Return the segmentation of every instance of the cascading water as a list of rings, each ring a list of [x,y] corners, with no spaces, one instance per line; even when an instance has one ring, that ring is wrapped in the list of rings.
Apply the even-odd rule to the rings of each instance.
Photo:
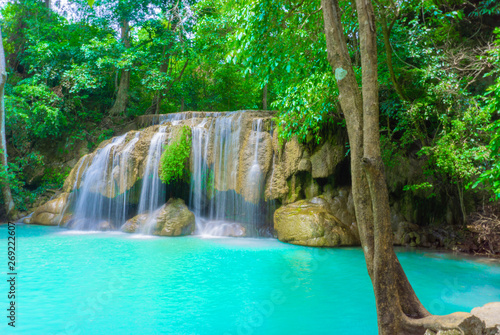
[[[75,196],[73,214],[73,220],[69,223],[74,229],[83,230],[112,229],[114,224],[108,220],[112,218],[111,214],[116,210],[116,205],[110,193],[105,191],[112,188],[108,187],[108,183],[113,182],[113,172],[115,167],[119,166],[120,159],[120,155],[115,149],[124,142],[126,135],[122,135],[111,139],[113,140],[101,149],[98,149],[93,159],[85,169],[83,173],[80,189],[76,190],[76,183],[75,186]]]
[[[131,153],[139,139],[141,133],[136,133],[133,139],[129,141],[121,153],[120,164],[117,168],[119,169],[119,194],[117,197],[117,201],[118,205],[116,206],[114,220],[119,224],[126,221],[128,216],[129,208],[128,203],[129,197],[129,193],[127,187],[129,172],[127,168]]]
[[[209,139],[209,131],[205,127],[207,120],[203,120],[200,124],[192,127],[192,169],[190,188],[190,197],[189,202],[196,216],[201,217],[204,208],[207,204],[208,198],[207,200],[208,193],[212,194],[212,191],[207,190],[207,186],[212,183],[213,185],[213,173],[212,176],[212,180],[210,180],[209,169],[207,162],[207,158]]]
[[[259,145],[262,128],[262,119],[257,119],[253,121],[248,143],[253,143],[252,166],[244,182],[244,187],[247,193],[254,194],[253,198],[257,199],[256,204],[248,201],[234,191],[237,187],[238,181],[241,177],[239,169],[239,156],[242,149],[244,138],[242,131],[242,119],[243,113],[233,113],[226,116],[219,117],[212,121],[207,129],[207,120],[192,128],[192,170],[190,204],[197,218],[196,234],[218,236],[229,235],[256,234],[257,223],[261,223],[262,216],[259,207],[264,176],[259,165]],[[209,165],[208,152],[212,152],[212,161]],[[245,229],[240,225],[245,224]]]
[[[144,173],[138,208],[138,214],[153,214],[165,201],[165,184],[162,183],[159,177],[159,164],[166,136],[166,126],[161,126],[156,134],[155,133],[150,143],[145,171]],[[154,221],[151,217],[142,228],[141,233],[150,235],[154,225]]]
[[[254,150],[253,161],[248,175],[247,176],[245,186],[250,194],[253,194],[254,199],[260,200],[262,196],[264,177],[259,162],[259,145],[261,140],[262,128],[262,119],[255,119],[252,124],[252,136],[254,143]],[[254,226],[260,221],[262,220],[261,213],[258,207],[259,203],[246,202],[244,205],[245,212],[248,213],[248,221]]]

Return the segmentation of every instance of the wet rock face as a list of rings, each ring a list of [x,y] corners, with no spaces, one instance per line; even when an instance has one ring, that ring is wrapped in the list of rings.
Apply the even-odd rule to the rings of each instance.
[[[241,152],[239,160],[239,179],[236,191],[243,196],[245,200],[254,203],[254,204],[259,202],[261,195],[258,191],[271,167],[272,157],[273,151],[272,153],[271,135],[267,132],[259,131],[261,132],[250,131],[244,143],[242,152]]]
[[[327,141],[327,142],[320,147],[317,151],[312,154],[310,159],[312,168],[311,173],[313,178],[325,178],[329,176],[334,173],[336,166],[345,158],[344,151],[344,146]]]
[[[348,225],[343,223],[330,212],[328,203],[323,199],[314,197],[311,201],[303,200],[287,205],[281,207],[275,211],[274,218],[274,227],[278,235],[279,241],[308,246],[326,247],[345,246],[359,245],[359,240]]]
[[[260,200],[260,194],[254,190],[263,185],[272,168],[273,148],[272,140],[270,131],[273,112],[248,112],[236,114],[231,118],[223,121],[219,119],[227,116],[209,115],[214,113],[191,113],[196,118],[177,121],[166,125],[165,145],[173,138],[176,131],[185,125],[204,129],[209,143],[204,144],[204,160],[206,164],[214,169],[214,188],[219,191],[234,190],[249,202],[256,203]],[[109,198],[113,198],[128,191],[142,179],[145,171],[151,140],[158,131],[160,126],[154,125],[139,131],[131,131],[127,133],[124,141],[114,147],[109,153],[108,169],[104,182],[91,187],[91,192],[98,193]],[[70,192],[81,188],[85,171],[91,164],[96,157],[113,139],[101,143],[95,151],[82,157],[74,166],[64,183],[64,192]],[[191,152],[190,169],[193,173],[193,152]],[[257,120],[261,123],[259,129],[254,129]],[[230,174],[230,178],[220,176],[220,174]],[[229,132],[232,136],[228,142],[227,136]],[[221,156],[226,160],[220,163]],[[255,181],[258,185],[249,185]]]
[[[31,224],[50,225],[59,225],[62,220],[62,214],[66,206],[68,199],[69,193],[63,193],[57,197],[47,202],[43,205],[38,207],[33,214],[30,221]]]
[[[310,199],[323,193],[321,188],[318,184],[317,179],[330,177],[335,173],[338,166],[345,159],[345,145],[336,138],[332,138],[325,141],[319,146],[315,148],[311,148],[302,144],[295,137],[281,144],[278,135],[275,131],[272,138],[273,156],[273,163],[270,175],[266,183],[266,190],[265,194],[268,199],[281,199],[283,203],[290,203],[301,199],[300,192],[304,193],[302,198]],[[298,176],[306,176],[301,178]]]
[[[178,236],[189,235],[193,233],[195,228],[195,216],[187,207],[182,199],[176,199],[172,198],[158,210],[150,214],[140,214],[127,221],[121,228],[122,231],[129,233],[139,232],[143,229],[145,225],[152,224],[152,234],[159,236]]]

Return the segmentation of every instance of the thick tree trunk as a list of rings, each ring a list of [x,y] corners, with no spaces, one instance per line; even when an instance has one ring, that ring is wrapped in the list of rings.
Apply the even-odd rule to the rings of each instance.
[[[2,173],[6,178],[1,184],[2,192],[6,214],[8,218],[12,218],[15,214],[15,205],[13,200],[9,183],[7,178],[8,174],[7,151],[5,125],[5,114],[4,93],[4,89],[7,77],[5,59],[2,36],[0,31],[0,120],[1,124],[0,129],[0,154]]]
[[[126,109],[128,98],[128,92],[130,81],[130,71],[126,70],[122,70],[121,73],[120,81],[116,99],[113,106],[110,111],[110,115],[119,115],[124,113]]]
[[[121,69],[121,76],[117,94],[115,102],[110,111],[110,115],[119,115],[125,112],[128,100],[128,93],[130,82],[130,71],[126,69]],[[130,48],[129,33],[129,24],[127,20],[123,20],[121,26],[121,36],[123,43],[126,48]]]
[[[459,328],[474,322],[474,317],[467,313],[441,317],[431,316],[419,301],[404,272],[396,256],[392,245],[393,239],[390,222],[390,213],[387,188],[380,150],[377,69],[376,31],[372,1],[356,0],[358,17],[362,72],[362,93],[359,89],[352,66],[341,22],[341,13],[337,0],[322,0],[328,57],[336,78],[339,91],[339,101],[346,120],[351,153],[351,167],[352,189],[356,218],[368,271],[375,292],[379,330],[380,334],[394,335],[399,334],[423,334],[426,329],[437,330],[442,329],[444,323],[449,328]]]

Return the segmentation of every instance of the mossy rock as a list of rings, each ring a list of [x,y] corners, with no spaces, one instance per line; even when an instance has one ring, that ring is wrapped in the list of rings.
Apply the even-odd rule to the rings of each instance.
[[[349,227],[343,223],[331,213],[325,201],[318,198],[314,198],[310,201],[302,200],[282,207],[277,210],[274,215],[274,227],[278,235],[279,241],[300,245],[322,247],[351,246],[360,244],[359,240]]]

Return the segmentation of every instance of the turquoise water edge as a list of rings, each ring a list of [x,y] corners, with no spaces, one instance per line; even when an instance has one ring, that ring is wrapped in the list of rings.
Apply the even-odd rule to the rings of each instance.
[[[373,293],[361,248],[321,249],[296,246],[282,243],[274,239],[179,237],[164,238],[116,233],[77,232],[54,227],[18,225],[16,229],[16,249],[18,280],[16,284],[16,328],[7,327],[8,290],[7,275],[7,225],[0,225],[1,254],[3,259],[0,282],[0,301],[2,313],[0,334],[27,334],[31,335],[70,334],[377,334],[376,317]],[[469,310],[489,302],[500,301],[500,266],[496,263],[482,262],[476,259],[457,257],[452,254],[400,249],[398,256],[416,293],[431,313],[440,314]]]

